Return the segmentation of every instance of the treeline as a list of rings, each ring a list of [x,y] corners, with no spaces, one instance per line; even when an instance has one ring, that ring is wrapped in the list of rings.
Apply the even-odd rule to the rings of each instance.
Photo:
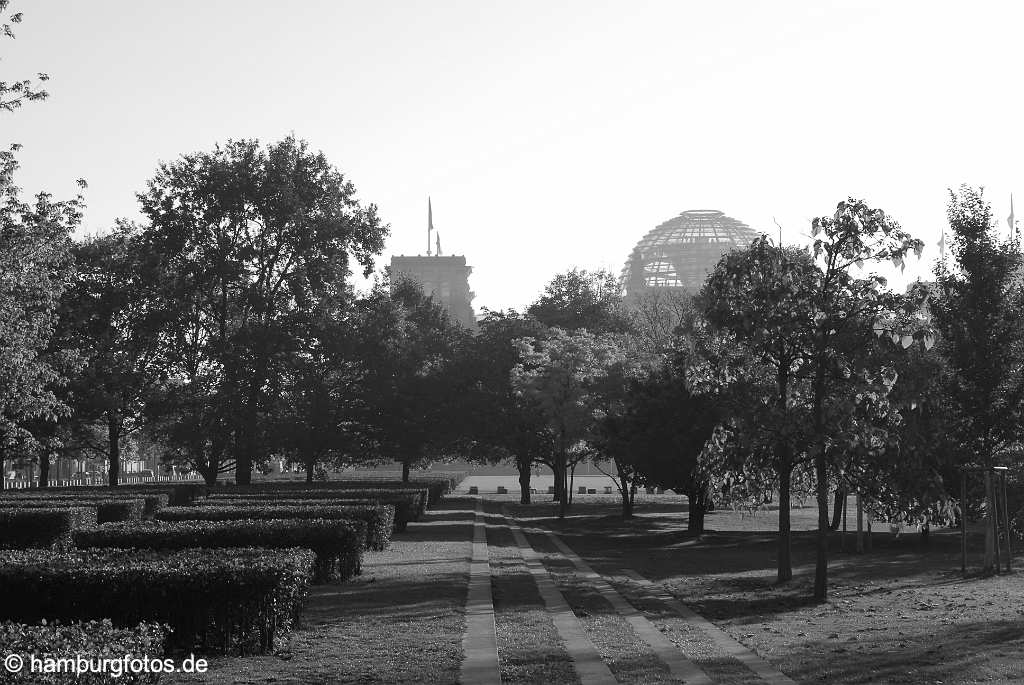
[[[794,497],[815,499],[819,518],[815,597],[826,596],[828,533],[838,527],[846,497],[854,492],[873,518],[927,528],[991,514],[980,469],[1019,465],[1024,358],[1020,247],[1015,237],[1003,239],[981,191],[965,187],[949,196],[949,253],[935,263],[933,280],[913,283],[903,294],[894,292],[871,270],[882,262],[901,268],[924,248],[884,212],[853,199],[839,203],[835,213],[813,220],[811,247],[779,246],[764,236],[722,258],[697,294],[652,289],[624,301],[611,274],[573,271],[556,278],[526,313],[490,312],[477,337],[474,437],[490,459],[505,453],[520,467],[523,501],[528,500],[529,467],[538,462],[552,467],[563,514],[573,495],[568,485],[574,465],[583,460],[611,461],[627,517],[638,487],[656,485],[688,495],[690,531],[701,533],[705,514],[713,506],[779,507],[778,579],[792,578],[789,510]],[[1021,507],[1017,476],[1011,471],[1011,516]],[[969,470],[967,500],[959,497],[963,468]]]

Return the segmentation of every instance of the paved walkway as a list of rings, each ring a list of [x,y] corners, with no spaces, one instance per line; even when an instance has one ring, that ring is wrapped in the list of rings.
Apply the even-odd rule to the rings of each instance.
[[[464,685],[501,683],[498,656],[482,500],[478,500],[475,513],[473,551],[467,607],[466,633],[463,640],[466,656],[459,681]],[[619,682],[589,637],[536,550],[531,545],[518,522],[502,506],[501,525],[508,527],[570,657],[582,685],[614,685]],[[576,570],[576,575],[601,595],[668,669],[673,679],[687,685],[712,685],[713,679],[683,654],[679,647],[666,637],[659,628],[578,555],[556,534],[548,530],[530,529],[530,535],[543,535]],[[697,614],[650,581],[628,568],[622,573],[649,596],[660,601],[688,624],[702,633],[724,654],[747,667],[757,681],[776,685],[795,685],[794,681],[716,626]]]
[[[460,682],[466,685],[500,685],[501,681],[498,656],[490,573],[490,565],[484,520],[482,499],[477,499],[474,515],[473,543],[466,611],[466,630],[463,640],[465,659],[461,667]]]

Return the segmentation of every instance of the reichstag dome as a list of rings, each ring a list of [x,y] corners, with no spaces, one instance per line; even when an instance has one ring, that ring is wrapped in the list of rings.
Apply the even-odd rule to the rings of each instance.
[[[708,275],[723,255],[735,247],[746,247],[760,234],[747,225],[716,210],[689,210],[652,229],[635,247],[623,271],[623,282],[627,296],[639,294],[643,290],[654,288],[682,288],[694,294],[701,288]]]

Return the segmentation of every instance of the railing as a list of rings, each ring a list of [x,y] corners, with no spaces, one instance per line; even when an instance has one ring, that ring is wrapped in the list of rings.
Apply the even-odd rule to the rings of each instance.
[[[202,477],[176,475],[159,477],[153,476],[124,475],[119,480],[119,485],[131,485],[147,483],[156,483],[193,482],[202,481]],[[98,487],[107,485],[107,479],[101,478],[49,479],[49,487],[57,488],[68,487]],[[38,479],[8,479],[4,481],[4,489],[11,490],[38,488]]]

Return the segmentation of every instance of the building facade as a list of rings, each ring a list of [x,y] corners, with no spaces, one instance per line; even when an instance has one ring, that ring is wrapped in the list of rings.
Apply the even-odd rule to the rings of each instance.
[[[471,304],[474,294],[470,289],[468,279],[473,267],[467,266],[466,256],[406,256],[402,255],[391,257],[391,278],[394,283],[403,276],[419,283],[425,293],[444,306],[453,320],[470,329],[475,327],[475,313]]]

